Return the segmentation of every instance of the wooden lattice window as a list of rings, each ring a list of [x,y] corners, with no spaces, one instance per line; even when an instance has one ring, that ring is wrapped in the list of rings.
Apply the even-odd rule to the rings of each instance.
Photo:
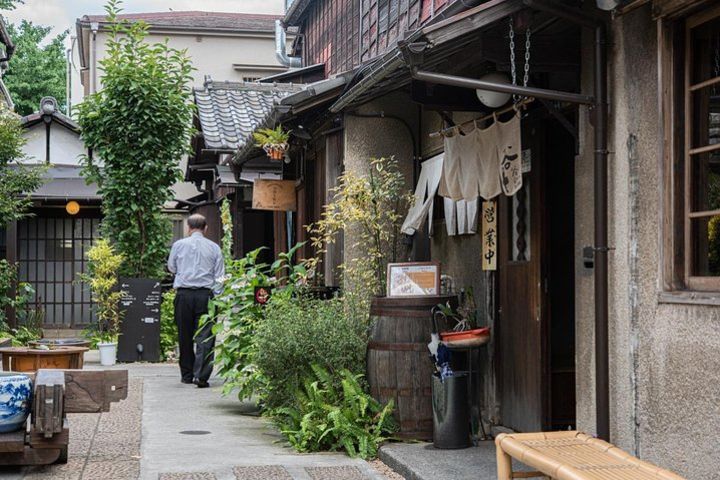
[[[688,288],[696,290],[720,290],[720,8],[714,8],[688,18],[685,23],[684,90],[684,114],[685,120],[683,149],[684,153],[684,223],[685,281]]]

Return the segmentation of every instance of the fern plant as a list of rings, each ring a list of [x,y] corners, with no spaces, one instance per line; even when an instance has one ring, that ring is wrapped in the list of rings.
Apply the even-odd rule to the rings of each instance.
[[[340,371],[340,385],[327,370],[314,364],[312,368],[314,377],[305,381],[303,390],[298,392],[296,405],[276,409],[271,412],[275,422],[293,447],[300,452],[329,451],[344,450],[350,457],[375,458],[380,445],[387,440],[395,429],[395,425],[392,413],[394,406],[392,401],[384,406],[367,394],[361,383],[363,375],[353,373],[347,370]]]

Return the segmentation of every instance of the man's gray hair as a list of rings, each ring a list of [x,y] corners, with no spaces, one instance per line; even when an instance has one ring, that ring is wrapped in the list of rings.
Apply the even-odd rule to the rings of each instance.
[[[188,217],[187,222],[189,229],[198,230],[204,230],[207,225],[206,219],[203,215],[199,214],[193,214]]]

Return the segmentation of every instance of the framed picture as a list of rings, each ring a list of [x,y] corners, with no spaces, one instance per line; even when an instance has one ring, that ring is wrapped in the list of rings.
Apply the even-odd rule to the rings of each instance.
[[[431,296],[440,294],[440,262],[410,262],[408,263],[389,263],[387,269],[387,297],[410,297]]]

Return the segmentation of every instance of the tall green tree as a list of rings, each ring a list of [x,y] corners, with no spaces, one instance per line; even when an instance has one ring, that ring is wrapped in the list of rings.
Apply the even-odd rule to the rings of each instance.
[[[11,10],[15,9],[18,4],[23,4],[25,0],[0,0],[0,10]]]
[[[68,30],[44,43],[50,33],[51,27],[36,25],[26,20],[22,20],[19,25],[8,24],[8,31],[15,44],[15,50],[3,79],[12,96],[17,112],[22,115],[27,115],[37,110],[41,99],[46,96],[53,96],[58,100],[61,109],[65,110],[66,82],[66,60],[64,43]]]
[[[28,194],[34,191],[43,183],[42,176],[43,169],[36,167],[28,167],[18,163],[24,157],[23,148],[25,140],[22,136],[22,129],[18,116],[4,107],[0,107],[0,227],[24,217],[31,202]]]
[[[102,159],[102,167],[85,157],[85,178],[96,182],[103,197],[103,232],[126,259],[121,270],[121,275],[150,278],[162,276],[171,238],[171,220],[162,212],[164,204],[174,197],[171,188],[181,177],[179,162],[184,154],[189,153],[193,111],[190,87],[192,67],[186,52],[169,48],[166,42],[153,44],[145,41],[149,27],[142,22],[133,23],[121,22],[117,18],[119,2],[111,0],[106,9],[112,28],[106,56],[100,63],[104,74],[101,90],[85,98],[78,108],[78,119],[86,146],[92,149],[96,158]]]

